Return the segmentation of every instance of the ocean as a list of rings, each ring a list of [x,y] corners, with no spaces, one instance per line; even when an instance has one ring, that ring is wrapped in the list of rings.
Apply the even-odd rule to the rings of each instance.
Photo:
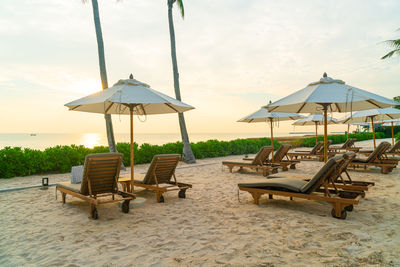
[[[36,149],[42,150],[49,147],[53,147],[57,145],[69,145],[73,144],[78,145],[83,145],[89,148],[93,148],[94,146],[107,145],[107,141],[106,134],[98,133],[57,134],[47,133],[28,134],[29,133],[6,133],[0,134],[0,149],[1,149],[7,146],[14,147],[18,147]],[[265,133],[192,133],[189,137],[191,142],[208,141],[206,140],[214,139],[227,141],[242,138],[247,138],[270,137]],[[180,141],[181,138],[179,133],[164,133],[160,134],[150,133],[138,133],[134,135],[134,141],[139,144],[147,143],[160,145],[166,143]],[[116,133],[115,136],[116,142],[129,142],[129,133]],[[308,134],[314,134],[311,132],[304,132],[300,133],[274,133],[274,137],[285,136],[292,136]]]

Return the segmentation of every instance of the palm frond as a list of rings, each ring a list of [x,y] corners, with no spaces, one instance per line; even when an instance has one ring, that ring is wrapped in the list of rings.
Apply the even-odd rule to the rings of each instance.
[[[176,1],[181,12],[181,15],[184,20],[184,8],[183,1],[181,0],[176,0]]]
[[[393,56],[394,53],[395,55],[396,50],[394,50],[390,51],[388,54],[384,55],[381,59],[383,59],[381,60],[389,58]]]
[[[389,46],[396,49],[400,49],[400,39],[396,39],[398,40],[388,40],[383,42],[385,43]]]

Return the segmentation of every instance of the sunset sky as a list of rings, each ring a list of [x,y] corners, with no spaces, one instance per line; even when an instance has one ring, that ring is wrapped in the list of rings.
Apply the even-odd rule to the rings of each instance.
[[[325,71],[332,78],[342,79],[348,84],[391,98],[400,94],[400,59],[379,60],[390,49],[381,41],[398,38],[400,0],[362,1],[337,0],[327,1],[288,1],[184,0],[186,17],[183,21],[176,8],[174,15],[182,101],[197,108],[185,114],[189,133],[207,133],[216,132],[251,133],[267,132],[264,123],[244,124],[235,121],[259,109],[262,106],[303,88],[311,82],[319,80]],[[96,41],[91,2],[84,4],[79,0],[62,1],[26,0],[0,0],[0,86],[1,98],[0,113],[3,133],[62,133],[105,132],[103,115],[69,111],[63,104],[97,91],[101,89]],[[168,95],[174,96],[166,1],[123,1],[99,0],[100,14],[103,31],[109,86],[132,73],[135,78]],[[179,133],[177,114],[148,116],[144,124],[135,117],[135,131],[139,133]],[[118,133],[129,132],[128,116],[113,116],[114,130]],[[278,132],[288,132],[294,130],[290,122],[280,123]],[[313,131],[313,126],[296,129]],[[332,129],[344,130],[345,126],[337,126]]]

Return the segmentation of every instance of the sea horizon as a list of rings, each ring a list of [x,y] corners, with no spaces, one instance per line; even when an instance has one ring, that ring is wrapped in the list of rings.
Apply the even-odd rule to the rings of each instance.
[[[7,147],[18,147],[42,150],[51,147],[59,145],[82,145],[89,148],[92,148],[96,146],[107,146],[107,138],[105,133],[0,133],[0,149]],[[191,133],[189,136],[191,142],[197,142],[215,139],[223,141],[228,141],[236,139],[257,138],[261,138],[265,137],[270,138],[269,134],[263,133]],[[139,145],[146,143],[153,145],[161,145],[174,142],[181,141],[181,137],[180,133],[136,133],[134,136],[134,141]],[[288,132],[274,133],[274,137],[313,135],[313,132],[307,132]],[[130,141],[130,137],[129,133],[115,133],[115,139],[117,143],[128,142]],[[338,132],[330,132],[331,135]]]

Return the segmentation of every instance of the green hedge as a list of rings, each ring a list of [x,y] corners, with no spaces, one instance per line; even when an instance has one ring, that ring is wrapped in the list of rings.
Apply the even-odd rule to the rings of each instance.
[[[386,138],[392,138],[392,130],[391,126],[379,126],[381,127],[376,127],[375,130],[377,132],[382,132],[384,133]],[[394,135],[395,135],[400,132],[400,126],[394,126],[393,128]]]
[[[287,142],[290,144],[294,146],[295,147],[312,147],[316,144],[316,140],[315,137],[312,137],[308,138],[297,139]],[[356,138],[358,142],[359,141],[368,140],[373,138],[373,134],[371,133],[356,133],[354,134],[349,134],[349,138]],[[337,144],[344,143],[347,139],[347,135],[330,135],[329,137],[328,135],[328,140],[332,140],[333,144]],[[385,138],[385,134],[381,132],[376,132],[375,135],[376,139]],[[325,137],[321,136],[318,136],[318,141],[323,141]]]
[[[86,154],[108,152],[108,147],[101,146],[91,149],[80,146],[72,145],[70,146],[59,146],[48,148],[43,151],[17,147],[6,147],[0,150],[0,178],[9,178],[17,176],[22,176],[45,173],[61,173],[70,172],[72,166],[82,165]],[[197,159],[234,155],[256,153],[262,146],[271,144],[271,140],[266,138],[259,139],[239,139],[228,141],[209,140],[205,142],[191,143],[191,147]],[[160,145],[143,144],[139,147],[135,142],[134,149],[134,164],[149,163],[155,154],[169,154],[174,153],[181,154],[183,146],[181,142],[177,142]],[[117,150],[124,154],[124,163],[126,167],[130,165],[130,143],[117,143]],[[274,146],[276,149],[281,145],[274,139]]]

